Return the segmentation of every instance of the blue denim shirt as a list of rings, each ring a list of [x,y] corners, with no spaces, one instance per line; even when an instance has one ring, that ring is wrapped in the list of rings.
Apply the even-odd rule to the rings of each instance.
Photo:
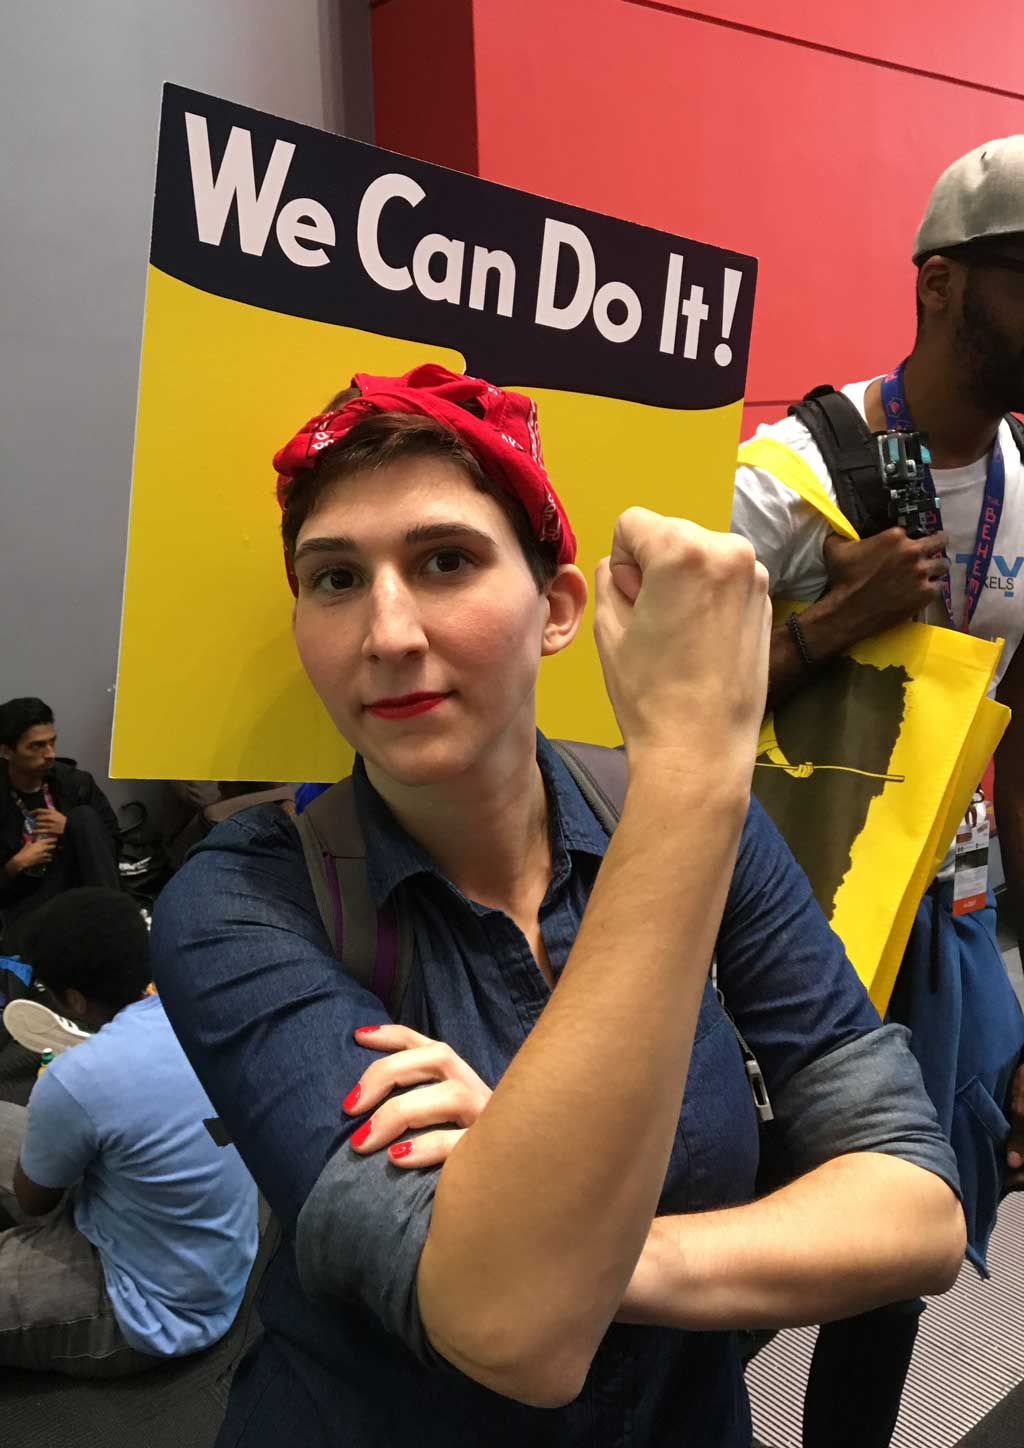
[[[160,996],[202,1083],[283,1227],[284,1241],[264,1279],[259,1308],[265,1332],[236,1375],[220,1448],[394,1448],[395,1443],[498,1448],[740,1447],[751,1443],[749,1410],[734,1335],[611,1325],[577,1401],[557,1410],[534,1409],[492,1393],[443,1362],[425,1338],[416,1303],[415,1274],[439,1170],[399,1171],[383,1153],[358,1158],[345,1144],[361,1119],[342,1116],[340,1102],[376,1054],[354,1044],[353,1028],[388,1019],[380,1002],[341,971],[324,934],[294,826],[277,808],[263,806],[236,816],[210,834],[160,898],[152,935]],[[718,943],[719,980],[730,1009],[761,1063],[777,1114],[774,1139],[795,1174],[849,1149],[887,1150],[934,1171],[956,1188],[956,1170],[900,1028],[881,1024],[785,845],[755,801],[746,822]],[[465,898],[397,824],[357,763],[356,800],[366,841],[368,881],[378,906],[401,885],[415,924],[416,962],[400,1021],[449,1044],[492,1088],[537,1020],[550,994],[521,931],[506,915]],[[684,1098],[658,1212],[681,1213],[741,1203],[754,1196],[759,1160],[759,1127],[735,1035],[709,985],[703,996]],[[571,948],[608,841],[561,762],[541,737],[537,752],[549,799],[553,875],[539,917],[556,983]],[[666,889],[684,888],[666,860]]]

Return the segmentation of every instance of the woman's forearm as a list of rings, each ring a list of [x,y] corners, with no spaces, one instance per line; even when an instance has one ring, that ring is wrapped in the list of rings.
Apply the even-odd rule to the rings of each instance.
[[[954,1193],[938,1176],[899,1158],[870,1151],[836,1158],[766,1198],[742,1206],[703,1214],[657,1218],[617,1316],[619,1321],[694,1330],[800,1326],[851,1316],[888,1302],[945,1291],[953,1284],[963,1256],[965,1237],[963,1215]]]
[[[521,1399],[551,1406],[574,1396],[629,1283],[656,1208],[678,1119],[696,1020],[747,806],[750,768],[730,770],[725,760],[716,778],[704,778],[662,759],[632,764],[629,795],[563,975],[536,1027],[507,1070],[480,1118],[450,1157],[441,1174],[417,1281],[420,1312],[434,1347],[480,1382]]]

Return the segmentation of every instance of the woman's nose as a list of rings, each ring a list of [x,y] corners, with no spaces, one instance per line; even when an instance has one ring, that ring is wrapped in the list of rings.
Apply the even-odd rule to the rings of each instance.
[[[376,580],[370,596],[370,610],[363,651],[365,657],[393,660],[425,651],[427,643],[423,622],[413,593],[404,582],[392,577],[383,576]]]

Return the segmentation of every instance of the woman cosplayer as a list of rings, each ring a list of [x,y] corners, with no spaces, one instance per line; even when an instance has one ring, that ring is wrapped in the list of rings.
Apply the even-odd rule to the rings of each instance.
[[[746,542],[636,508],[623,513],[597,575],[595,628],[606,685],[627,750],[629,789],[611,840],[534,719],[538,663],[572,644],[587,598],[570,527],[543,467],[532,402],[479,381],[426,365],[401,378],[361,376],[276,456],[297,649],[307,675],[357,759],[352,781],[373,908],[401,903],[415,949],[397,1020],[335,958],[294,823],[271,806],[245,811],[213,832],[162,896],[154,929],[159,990],[198,1075],[284,1230],[259,1300],[265,1333],[237,1372],[220,1445],[541,1448],[738,1448],[751,1442],[750,1420],[734,1329],[820,1322],[951,1285],[965,1246],[954,1165],[899,1027],[882,1027],[791,855],[749,793],[765,687],[769,616],[765,575]],[[770,1138],[786,1184],[758,1197],[759,1123],[738,1040],[708,977],[713,954],[725,1003],[761,1065],[775,1112]]]

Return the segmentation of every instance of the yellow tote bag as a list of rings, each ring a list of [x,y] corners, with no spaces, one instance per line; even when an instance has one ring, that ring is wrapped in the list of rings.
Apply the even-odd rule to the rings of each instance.
[[[1009,718],[1009,709],[986,698],[1003,644],[928,625],[907,622],[854,646],[764,719],[753,787],[807,874],[816,897],[880,1012],[886,1010],[920,898],[931,882]],[[761,439],[740,447],[739,462],[768,470],[819,511],[839,535],[856,539],[857,534],[800,455],[771,439]],[[807,605],[776,602],[781,617]]]

